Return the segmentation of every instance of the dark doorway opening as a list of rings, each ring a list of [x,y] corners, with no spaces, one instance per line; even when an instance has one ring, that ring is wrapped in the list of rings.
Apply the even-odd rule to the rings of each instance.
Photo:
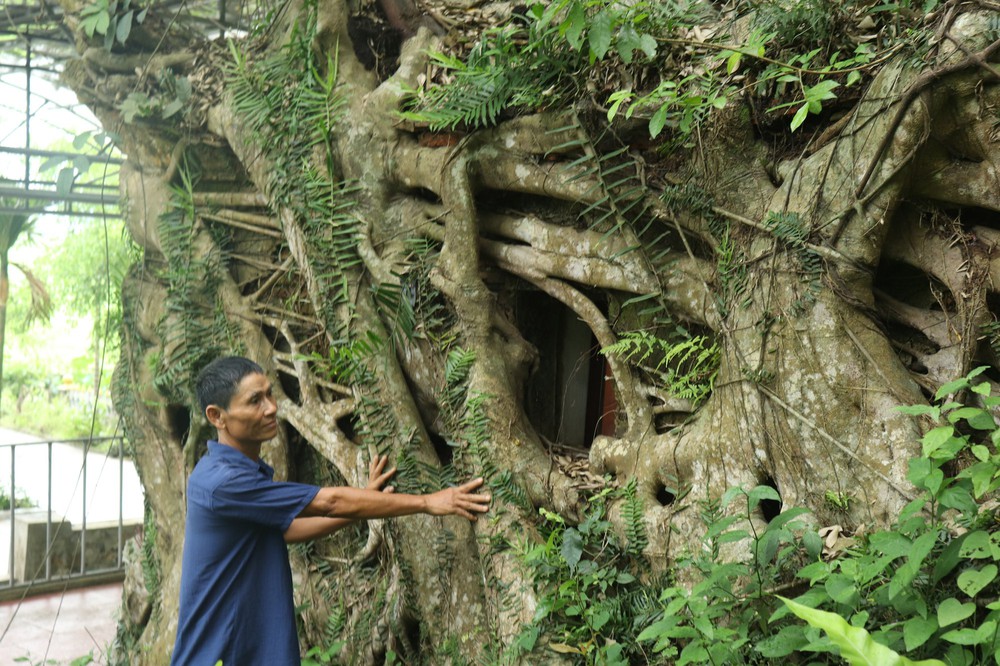
[[[596,435],[614,435],[616,400],[609,368],[589,327],[568,307],[539,291],[525,290],[517,294],[516,312],[519,329],[539,351],[539,365],[527,382],[525,411],[540,435],[555,443],[575,448],[588,449]]]

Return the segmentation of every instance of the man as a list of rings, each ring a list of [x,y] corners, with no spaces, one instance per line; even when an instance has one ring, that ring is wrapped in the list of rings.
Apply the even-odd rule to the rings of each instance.
[[[243,357],[225,357],[208,364],[197,377],[196,389],[203,412],[217,431],[217,441],[208,441],[208,453],[198,463],[189,478],[187,496],[187,520],[182,566],[178,630],[171,664],[178,666],[214,666],[221,660],[223,666],[284,666],[301,664],[293,608],[292,584],[286,543],[307,541],[328,535],[356,520],[419,514],[460,515],[471,521],[488,509],[489,495],[471,493],[483,484],[482,478],[428,495],[397,494],[384,485],[396,470],[383,471],[387,459],[377,455],[371,462],[368,488],[328,487],[273,481],[274,470],[259,458],[262,444],[277,435],[277,409],[270,383],[259,365]]]

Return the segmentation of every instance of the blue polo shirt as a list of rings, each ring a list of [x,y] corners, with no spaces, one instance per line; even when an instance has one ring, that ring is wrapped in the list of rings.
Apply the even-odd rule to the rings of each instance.
[[[208,441],[208,454],[198,462],[188,481],[186,529],[182,563],[178,628],[171,664],[175,666],[214,666],[221,659],[224,666],[281,666],[301,664],[294,614],[291,573],[283,533],[320,490],[317,486],[273,481],[274,470],[262,461],[254,461],[230,446]]]

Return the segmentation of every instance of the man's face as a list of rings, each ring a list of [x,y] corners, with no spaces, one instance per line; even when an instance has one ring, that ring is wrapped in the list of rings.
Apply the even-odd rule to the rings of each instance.
[[[246,376],[240,381],[227,409],[220,409],[219,417],[221,422],[220,436],[226,435],[235,442],[243,444],[258,444],[276,437],[278,427],[276,418],[277,406],[272,394],[271,384],[265,375],[255,373]]]

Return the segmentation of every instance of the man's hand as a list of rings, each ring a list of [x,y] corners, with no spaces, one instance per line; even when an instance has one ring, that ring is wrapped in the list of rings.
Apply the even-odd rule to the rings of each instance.
[[[489,509],[490,495],[484,494],[470,494],[474,490],[483,485],[483,478],[478,478],[455,487],[445,489],[425,496],[426,502],[426,512],[432,515],[459,515],[473,522],[477,519],[475,514],[485,512]]]
[[[368,484],[365,489],[374,490],[380,490],[385,493],[390,493],[394,492],[394,487],[384,485],[388,479],[397,472],[395,466],[387,471],[382,471],[388,462],[388,456],[377,454],[371,459]]]

